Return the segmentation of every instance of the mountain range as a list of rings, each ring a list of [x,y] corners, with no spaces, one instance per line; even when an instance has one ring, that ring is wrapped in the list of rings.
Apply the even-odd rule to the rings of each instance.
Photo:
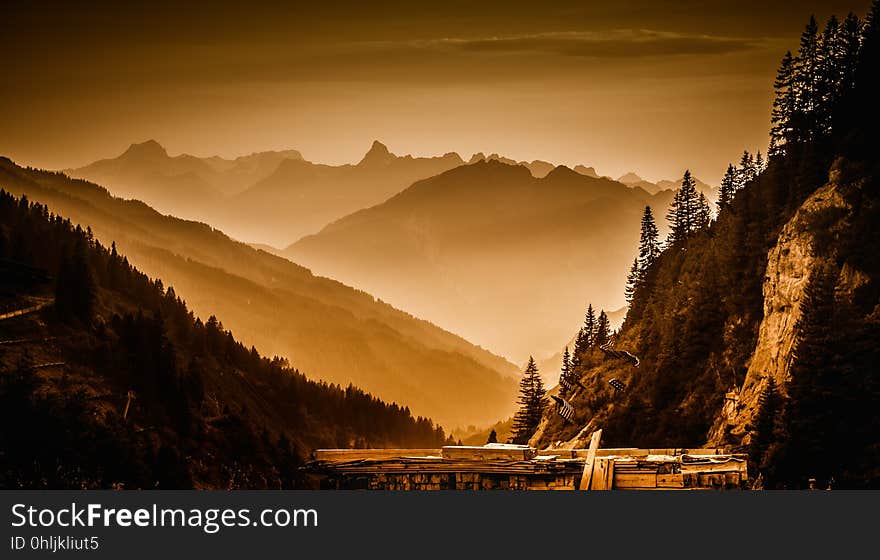
[[[154,140],[133,144],[117,157],[100,160],[82,167],[63,170],[68,176],[89,180],[106,187],[117,196],[140,200],[163,213],[210,223],[236,239],[282,248],[306,235],[315,233],[329,223],[361,209],[379,204],[418,181],[462,165],[491,160],[526,167],[535,178],[543,178],[557,166],[547,161],[517,161],[498,154],[475,153],[467,162],[454,151],[435,157],[398,156],[390,152],[384,144],[376,140],[357,164],[327,165],[306,161],[298,150],[265,151],[230,159],[217,156],[199,157],[186,154],[170,156],[164,147]],[[649,182],[629,173],[622,182],[631,186],[640,186],[652,194],[668,188],[675,189],[679,185],[674,181]],[[599,179],[595,168],[578,165],[573,169],[580,174]],[[712,188],[698,181],[698,185],[713,201]]]
[[[117,196],[142,200],[161,212],[173,214],[183,217],[195,217],[206,210],[212,211],[224,197],[237,193],[246,185],[252,184],[266,177],[276,170],[283,160],[302,160],[301,154],[295,150],[259,152],[233,159],[226,159],[216,156],[203,158],[185,154],[170,156],[162,145],[153,140],[133,144],[117,158],[102,159],[80,168],[64,170],[69,176],[86,179],[96,183],[110,185]]]
[[[543,161],[516,161],[498,154],[475,153],[466,163],[456,152],[429,158],[395,155],[377,140],[357,164],[332,166],[308,162],[296,151],[261,152],[233,159],[170,154],[157,142],[151,141],[133,145],[117,158],[102,160],[67,173],[106,184],[113,193],[140,199],[164,212],[209,223],[235,238],[252,241],[253,246],[313,268],[317,273],[368,291],[407,311],[452,330],[518,362],[533,352],[542,357],[556,353],[579,322],[573,313],[558,313],[567,297],[592,302],[610,309],[622,305],[621,286],[631,260],[636,233],[633,221],[639,206],[651,205],[663,231],[665,212],[677,184],[673,181],[646,182],[632,172],[615,181],[599,175],[594,168],[578,165],[573,170]],[[511,181],[513,197],[505,201],[504,186],[474,171],[489,163],[507,170],[524,170]],[[507,309],[512,298],[526,298],[523,309],[542,310],[539,317],[528,319]],[[525,243],[534,273],[524,273],[515,259],[520,248],[507,242]],[[420,197],[404,193],[425,190],[417,183],[438,178],[434,196]],[[716,190],[700,181],[697,186],[713,201]],[[449,305],[429,294],[439,289]],[[338,240],[343,229],[354,239]],[[413,222],[431,222],[425,228]]]
[[[656,194],[662,191],[667,190],[676,191],[681,185],[681,180],[661,180],[653,183],[642,178],[634,172],[628,172],[617,179],[618,182],[625,184],[631,187],[639,187],[651,194]],[[695,178],[695,185],[698,191],[706,196],[712,206],[717,201],[719,188],[711,186],[700,180]]]
[[[238,239],[282,247],[336,219],[361,208],[379,203],[417,180],[434,175],[462,164],[463,160],[455,153],[429,159],[394,155],[377,140],[358,164],[333,166],[307,162],[297,150],[256,153],[231,160],[218,157],[200,158],[189,155],[170,156],[160,144],[151,140],[130,147],[118,157],[98,161],[80,168],[64,170],[69,176],[88,180],[107,186],[115,195],[144,201],[163,213],[208,222]]]
[[[516,366],[432,324],[394,308],[368,294],[315,275],[299,265],[236,241],[208,225],[162,215],[142,202],[113,198],[106,189],[82,180],[73,180],[62,174],[22,168],[7,159],[0,159],[0,185],[12,194],[48,205],[50,210],[88,228],[106,245],[114,244],[140,270],[172,287],[202,319],[214,314],[247,345],[255,345],[262,354],[287,357],[309,376],[345,385],[351,382],[386,400],[408,405],[415,414],[429,416],[446,426],[481,424],[509,415],[514,405]],[[457,399],[448,399],[450,385],[462,391]]]
[[[555,354],[579,325],[588,300],[598,307],[615,310],[623,304],[623,285],[638,242],[639,224],[646,205],[662,217],[671,199],[672,191],[662,191],[653,195],[606,178],[594,178],[560,166],[538,179],[525,167],[488,158],[418,182],[380,205],[356,212],[289,246],[283,254],[318,273],[357,287],[464,336],[519,363],[531,354],[541,356]]]

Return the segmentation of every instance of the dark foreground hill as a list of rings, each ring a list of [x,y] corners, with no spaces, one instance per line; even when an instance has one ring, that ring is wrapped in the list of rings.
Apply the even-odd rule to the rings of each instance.
[[[39,205],[0,192],[0,406],[0,488],[288,488],[306,485],[296,470],[307,450],[319,446],[439,446],[444,440],[443,430],[425,418],[414,419],[408,408],[385,403],[359,389],[311,381],[281,358],[268,359],[242,344],[212,316],[203,324],[170,288],[136,270],[114,246],[107,250],[86,231]],[[29,313],[9,317],[16,309],[29,309]]]

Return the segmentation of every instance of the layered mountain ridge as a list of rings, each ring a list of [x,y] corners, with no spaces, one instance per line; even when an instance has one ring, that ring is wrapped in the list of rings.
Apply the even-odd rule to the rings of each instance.
[[[0,185],[13,194],[46,204],[54,212],[92,229],[96,237],[108,246],[112,241],[139,269],[171,286],[200,317],[215,315],[246,344],[254,344],[263,354],[285,356],[311,377],[342,384],[354,383],[389,402],[405,403],[417,414],[429,416],[446,426],[481,424],[509,414],[513,406],[515,365],[433,325],[332,280],[316,277],[303,267],[235,241],[207,225],[164,216],[142,203],[114,198],[104,188],[60,174],[22,168],[5,159],[0,162]],[[450,383],[462,389],[461,399],[448,399],[445,395]]]
[[[499,352],[518,363],[532,354],[539,356],[555,353],[581,319],[580,305],[588,301],[610,310],[623,305],[621,289],[637,245],[639,222],[646,205],[662,216],[673,194],[664,190],[654,196],[606,178],[592,178],[560,165],[538,179],[525,167],[489,158],[418,182],[381,204],[354,213],[291,245],[283,254],[317,272],[365,290]]]

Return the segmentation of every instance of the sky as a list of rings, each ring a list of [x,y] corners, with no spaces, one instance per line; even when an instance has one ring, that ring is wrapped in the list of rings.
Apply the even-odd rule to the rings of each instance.
[[[398,154],[497,153],[520,160],[541,159],[567,165],[586,164],[614,178],[632,169],[648,180],[680,177],[685,167],[706,181],[717,182],[728,164],[744,150],[766,149],[773,78],[785,49],[796,49],[798,37],[811,12],[823,21],[829,14],[864,13],[870,1],[652,1],[642,0],[538,2],[533,1],[331,2],[212,2],[16,2],[5,6],[0,23],[0,51],[5,54],[0,76],[0,153],[22,164],[53,169],[72,167],[121,153],[131,143],[155,138],[171,153],[232,156],[270,149],[299,149],[308,160],[329,163],[356,162],[377,138]]]

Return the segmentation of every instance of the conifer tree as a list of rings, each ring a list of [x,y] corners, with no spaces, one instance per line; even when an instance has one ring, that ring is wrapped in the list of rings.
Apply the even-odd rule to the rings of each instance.
[[[856,73],[859,63],[859,58],[861,45],[862,25],[861,21],[854,13],[850,12],[841,24],[839,36],[839,76],[840,80],[839,89],[843,92],[848,91],[854,87]]]
[[[520,382],[520,392],[518,400],[519,408],[514,417],[513,434],[513,443],[526,444],[538,427],[545,407],[545,398],[546,392],[536,364],[531,355]]]
[[[611,333],[610,322],[607,315],[603,309],[599,315],[597,322],[595,338],[594,342],[595,346],[600,347],[607,343],[610,339]]]
[[[736,191],[740,190],[745,187],[747,183],[756,177],[754,161],[753,156],[748,151],[744,151],[742,155],[737,173]]]
[[[560,374],[560,382],[559,380],[560,391],[563,395],[567,392],[565,388],[566,384],[571,383],[571,357],[567,344],[564,349]]]
[[[817,111],[822,103],[820,82],[821,66],[821,56],[818,26],[815,17],[811,16],[810,20],[801,36],[797,61],[796,82],[799,116],[798,141],[809,141],[815,137],[818,125],[817,118]]]
[[[690,171],[686,169],[680,187],[674,196],[673,201],[667,216],[670,225],[669,244],[678,242],[688,238],[696,230],[696,224],[698,204],[698,195],[695,181],[692,177]]]
[[[585,351],[587,346],[585,339],[586,335],[582,326],[579,330],[575,340],[574,350],[571,356],[571,360],[570,362],[572,370],[580,366],[581,364],[581,353]]]
[[[819,63],[816,87],[817,91],[816,95],[818,104],[816,108],[817,134],[831,134],[831,125],[832,109],[837,101],[838,89],[840,82],[840,60],[842,56],[840,41],[840,25],[836,16],[832,15],[828,21],[822,33],[819,43]]]
[[[595,340],[597,324],[597,318],[594,309],[591,304],[589,304],[585,317],[584,327],[583,328],[585,340],[585,344],[584,348],[585,350],[594,346],[595,346]]]
[[[765,455],[776,437],[777,425],[783,404],[782,397],[774,378],[770,375],[758,399],[758,408],[755,418],[754,427],[749,447],[749,454],[751,462],[757,467],[761,467]]]
[[[795,83],[796,64],[791,52],[787,51],[783,58],[774,83],[774,98],[771,116],[771,143],[772,147],[769,155],[773,157],[785,152],[785,145],[794,142],[794,127],[795,113],[797,109],[797,91]]]
[[[645,271],[650,267],[659,255],[661,251],[659,239],[659,232],[650,206],[646,205],[641,222],[640,239],[638,262],[641,274],[644,275]]]
[[[719,215],[722,210],[730,205],[736,192],[736,171],[732,164],[729,164],[726,172],[721,182],[719,194],[719,198],[717,204]]]
[[[627,276],[625,287],[625,298],[628,305],[632,303],[637,289],[641,282],[642,274],[638,258],[634,258],[633,263]]]
[[[486,443],[489,444],[498,442],[497,438],[497,434],[496,430],[492,429],[489,435]]]
[[[707,199],[704,194],[705,193],[700,192],[697,204],[696,218],[695,223],[695,230],[700,230],[709,226],[711,219],[711,210]]]

